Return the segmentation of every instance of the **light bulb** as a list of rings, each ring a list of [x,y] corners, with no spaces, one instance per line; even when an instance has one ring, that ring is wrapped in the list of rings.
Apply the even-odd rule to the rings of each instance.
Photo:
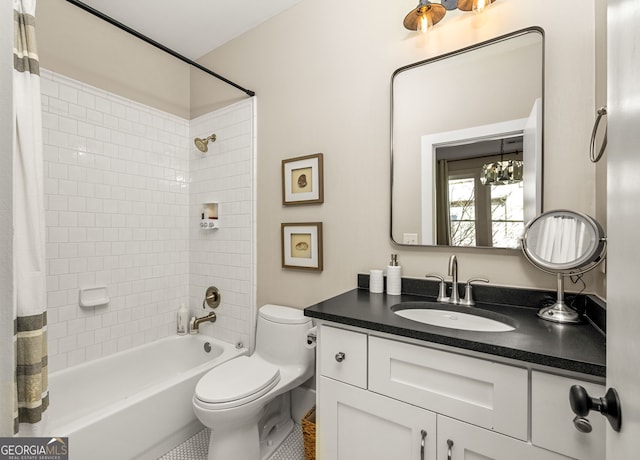
[[[420,33],[425,33],[429,31],[433,27],[433,23],[430,12],[425,11],[418,17],[416,30]]]
[[[485,11],[491,4],[491,0],[473,0],[472,7],[472,11],[476,13],[481,13]]]

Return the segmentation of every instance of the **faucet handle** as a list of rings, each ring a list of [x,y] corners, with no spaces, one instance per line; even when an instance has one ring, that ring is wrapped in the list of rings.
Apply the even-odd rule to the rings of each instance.
[[[484,278],[471,278],[466,282],[465,291],[465,298],[460,300],[460,304],[466,306],[472,306],[476,304],[473,298],[472,291],[472,284],[470,283],[476,282],[480,282],[489,283],[489,280]]]
[[[438,274],[426,274],[424,278],[431,279],[435,279],[440,281],[439,286],[439,291],[437,299],[438,302],[448,302],[449,298],[447,295],[447,290],[445,281],[443,276]]]
[[[485,278],[471,278],[465,283],[468,285],[469,285],[474,282],[480,282],[489,283],[489,280]]]

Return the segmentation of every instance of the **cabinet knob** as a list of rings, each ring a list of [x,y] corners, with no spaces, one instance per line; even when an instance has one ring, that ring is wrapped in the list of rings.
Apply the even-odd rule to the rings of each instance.
[[[335,360],[338,362],[343,362],[346,358],[346,356],[344,352],[338,352],[335,356]]]
[[[572,411],[578,416],[574,419],[574,423],[579,431],[588,432],[591,431],[582,431],[586,428],[580,419],[585,419],[591,410],[596,410],[606,417],[612,428],[619,433],[621,426],[621,415],[620,400],[615,389],[609,388],[603,398],[594,398],[589,395],[585,388],[579,385],[573,385],[570,390],[569,398]],[[578,425],[582,425],[582,429]]]

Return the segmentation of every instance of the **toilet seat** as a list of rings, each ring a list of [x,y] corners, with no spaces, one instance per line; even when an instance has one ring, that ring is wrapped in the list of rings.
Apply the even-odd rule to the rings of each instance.
[[[216,367],[203,376],[198,383],[195,390],[195,398],[207,405],[215,406],[211,409],[225,409],[240,406],[259,398],[270,391],[280,380],[280,371],[277,367],[257,357],[241,356],[226,362]]]

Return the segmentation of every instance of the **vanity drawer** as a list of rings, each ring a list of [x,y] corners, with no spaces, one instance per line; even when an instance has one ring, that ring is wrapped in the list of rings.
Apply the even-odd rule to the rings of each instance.
[[[359,333],[323,325],[320,330],[321,352],[319,358],[320,374],[364,389],[367,389],[367,338],[366,334]]]
[[[429,348],[376,337],[369,337],[369,389],[376,392],[464,421],[526,441],[528,437],[528,371],[525,369]]]
[[[575,415],[571,409],[569,401],[569,392],[572,385],[582,385],[592,397],[602,397],[605,393],[605,386],[569,378],[533,371],[532,376],[532,444],[546,448],[580,460],[601,460],[605,458],[605,431],[607,422],[605,417],[593,411],[586,417],[591,423],[593,429],[591,433],[581,433],[575,427],[573,421]]]

